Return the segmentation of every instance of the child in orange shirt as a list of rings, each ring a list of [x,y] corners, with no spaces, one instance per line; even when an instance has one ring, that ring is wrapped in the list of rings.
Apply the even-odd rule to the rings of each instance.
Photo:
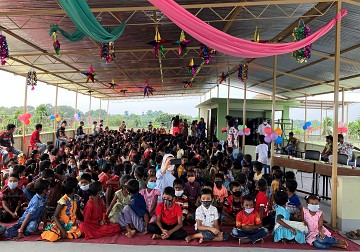
[[[214,179],[215,185],[213,189],[214,194],[215,198],[219,203],[223,204],[225,198],[228,197],[228,193],[226,188],[223,185],[225,181],[224,176],[223,174],[218,173],[216,174],[215,175],[215,181]]]
[[[263,243],[263,239],[270,234],[266,228],[262,227],[261,220],[259,213],[254,210],[254,200],[251,195],[247,195],[243,197],[242,202],[243,206],[243,210],[238,213],[236,217],[236,227],[232,231],[232,236],[239,239],[239,244],[249,243],[252,242],[253,244],[257,242]]]

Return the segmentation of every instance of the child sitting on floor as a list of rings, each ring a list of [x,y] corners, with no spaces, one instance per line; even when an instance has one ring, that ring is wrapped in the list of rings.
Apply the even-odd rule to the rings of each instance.
[[[121,213],[118,215],[119,219],[119,223],[122,230],[126,230],[125,235],[129,238],[131,238],[137,233],[145,234],[147,226],[149,222],[149,215],[146,207],[146,203],[144,198],[139,192],[139,183],[136,179],[132,179],[127,182],[126,188],[130,196],[130,204],[125,206]]]
[[[294,239],[298,243],[303,244],[301,243],[306,243],[305,237],[305,233],[307,233],[307,227],[301,222],[290,221],[290,212],[286,208],[286,204],[288,201],[288,195],[285,191],[281,190],[282,191],[276,191],[274,196],[277,207],[276,208],[276,214],[275,218],[276,224],[273,231],[274,235],[274,241],[277,242],[282,241],[285,243],[294,242]]]
[[[86,239],[92,239],[110,236],[114,235],[120,231],[120,227],[118,224],[110,223],[109,224],[108,219],[105,213],[106,212],[105,207],[104,201],[98,196],[103,193],[102,183],[98,181],[99,182],[93,182],[90,186],[88,190],[91,196],[85,207],[84,212],[84,221],[79,226],[81,232]]]
[[[224,201],[224,199],[228,196],[228,192],[226,188],[223,185],[225,180],[223,174],[218,173],[216,174],[215,175],[215,182],[214,180],[215,185],[213,189],[214,196],[217,201],[222,205]]]
[[[195,216],[196,222],[195,226],[196,234],[190,235],[185,238],[186,242],[189,242],[194,239],[199,239],[199,243],[202,243],[204,241],[225,241],[229,239],[229,233],[220,231],[219,224],[219,215],[216,207],[212,206],[211,204],[213,200],[214,196],[212,190],[208,189],[201,189],[201,201],[202,205],[197,208]]]
[[[78,203],[77,214],[77,219],[82,220],[83,220],[83,211],[87,202],[88,202],[90,195],[89,191],[88,191],[91,181],[92,178],[90,174],[83,174],[80,179],[79,184],[78,182],[79,187],[77,191],[78,196],[79,194],[80,199]]]
[[[254,179],[255,184],[263,177],[264,173],[262,172],[263,166],[263,164],[259,162],[254,162],[253,169],[254,167],[254,176],[253,181]]]
[[[174,202],[175,198],[175,192],[174,188],[170,187],[165,187],[162,197],[162,202],[157,205],[156,212],[156,223],[150,223],[147,229],[149,233],[153,234],[152,239],[184,240],[187,235],[186,231],[183,228],[182,215],[182,211],[180,206]]]
[[[187,176],[187,183],[186,181],[184,188],[185,186],[184,194],[188,197],[189,211],[191,213],[195,213],[196,207],[196,201],[197,199],[200,195],[200,183],[196,182],[195,171],[191,170],[190,170],[186,172]]]
[[[258,242],[263,243],[263,239],[269,234],[268,230],[262,226],[260,217],[258,212],[254,211],[254,200],[251,195],[247,195],[242,198],[243,210],[238,213],[236,217],[236,228],[232,229],[232,234],[235,238],[239,238],[239,244],[250,243],[250,242],[254,243]]]
[[[223,206],[224,206],[223,211],[223,213],[226,217],[225,222],[228,224],[235,224],[235,218],[239,211],[241,211],[242,207],[242,199],[241,201],[242,196],[240,183],[236,181],[232,182],[231,181],[229,185],[230,189],[230,193],[231,195],[226,198],[225,198]]]
[[[122,170],[123,166],[118,165],[115,165],[113,171],[114,169],[114,176],[107,181],[106,183],[107,187],[106,192],[106,197],[105,195],[106,200],[105,200],[107,208],[109,207],[112,200],[113,194],[120,189],[121,168]]]
[[[81,232],[76,223],[76,217],[77,201],[79,200],[79,196],[75,194],[78,184],[78,180],[72,177],[68,177],[67,179],[63,181],[62,185],[64,189],[65,194],[58,202],[53,218],[54,218],[54,222],[47,226],[41,236],[42,239],[54,242],[61,239],[61,238],[76,239],[81,236]]]
[[[287,210],[290,212],[292,219],[298,221],[302,221],[303,217],[303,208],[301,204],[300,200],[297,194],[296,195],[297,183],[295,180],[287,180],[286,183],[286,190],[288,194],[289,199],[286,206]]]
[[[31,200],[26,210],[22,216],[19,220],[18,223],[7,229],[5,235],[7,238],[11,238],[20,239],[26,236],[37,233],[40,222],[43,221],[44,225],[46,225],[46,214],[45,210],[47,202],[46,196],[47,192],[50,188],[50,182],[46,180],[38,180],[34,186],[36,194]]]
[[[319,210],[320,206],[319,207],[320,198],[315,195],[310,195],[305,197],[307,204],[308,202],[308,207],[303,209],[304,216],[304,220],[309,230],[309,232],[306,238],[307,243],[313,246],[318,249],[327,249],[335,247],[346,249],[348,245],[345,240],[335,238],[331,237],[331,233],[323,226],[323,211]]]
[[[20,177],[16,174],[12,173],[9,178],[8,181],[7,185],[1,192],[2,196],[2,200],[0,203],[2,203],[2,206],[0,206],[0,222],[6,223],[11,222],[18,219],[22,214],[23,212],[21,209],[21,205],[24,198],[25,198],[22,190],[18,188],[19,178]]]
[[[269,199],[266,193],[267,189],[267,183],[265,179],[260,179],[257,184],[257,188],[259,192],[257,194],[255,200],[256,204],[255,205],[255,211],[258,212],[263,226],[269,230],[273,230],[275,223],[274,216],[273,216],[268,212],[272,209],[270,209]]]
[[[145,189],[140,190],[140,193],[144,198],[146,202],[147,209],[149,213],[150,219],[149,223],[155,222],[156,218],[156,216],[155,212],[158,200],[158,197],[161,196],[158,190],[156,188],[155,190],[156,184],[156,176],[154,175],[150,176],[149,175],[147,182],[147,188]]]
[[[188,207],[189,207],[188,200],[187,196],[184,193],[182,182],[182,180],[180,179],[175,179],[173,183],[173,187],[175,191],[175,203],[177,204],[181,207],[183,215],[182,220],[187,222],[190,218],[191,220],[190,216],[187,215],[189,214]]]
[[[108,215],[110,222],[114,223],[118,223],[118,214],[122,212],[123,208],[130,203],[130,196],[128,192],[126,187],[127,183],[131,178],[131,176],[129,175],[123,175],[120,180],[121,189],[115,192],[114,197],[108,209],[106,214]]]

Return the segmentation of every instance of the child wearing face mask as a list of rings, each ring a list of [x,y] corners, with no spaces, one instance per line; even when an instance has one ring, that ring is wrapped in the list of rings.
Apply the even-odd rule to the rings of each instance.
[[[225,221],[226,221],[227,224],[235,224],[235,218],[238,212],[242,210],[242,205],[241,200],[242,202],[241,188],[240,184],[238,182],[234,181],[235,182],[230,182],[229,186],[231,195],[226,198],[225,198],[223,206],[223,213],[226,217]]]
[[[43,221],[45,227],[47,222],[46,219],[46,214],[45,210],[47,202],[47,198],[46,195],[49,190],[50,186],[50,182],[46,180],[39,180],[35,183],[34,187],[36,194],[30,201],[26,210],[23,215],[19,218],[18,223],[7,229],[5,236],[8,238],[22,239],[24,236],[28,236],[32,234],[39,234],[38,228],[41,221]]]
[[[187,181],[184,186],[184,194],[188,197],[189,211],[191,213],[195,213],[196,207],[196,202],[198,198],[200,195],[200,191],[201,187],[199,183],[194,180],[196,180],[195,173],[193,170],[189,170],[187,173]]]
[[[341,239],[338,239],[331,237],[331,233],[323,226],[323,213],[320,209],[320,204],[319,206],[320,198],[316,195],[310,195],[305,197],[306,202],[308,203],[308,207],[303,209],[304,216],[304,220],[309,230],[306,238],[306,242],[311,245],[318,249],[329,249],[335,247],[346,249],[348,245],[346,241]]]
[[[18,219],[22,214],[21,205],[25,197],[23,193],[23,191],[18,188],[19,178],[20,177],[16,174],[10,174],[7,185],[2,191],[2,202],[1,200],[2,205],[0,209],[0,222],[7,223]]]
[[[70,157],[72,158],[69,158],[68,163],[68,169],[70,174],[74,176],[77,174],[77,168],[76,161],[74,157]]]
[[[93,182],[90,186],[88,190],[91,196],[85,207],[84,212],[84,221],[79,226],[82,235],[87,239],[92,239],[109,236],[113,236],[120,231],[120,227],[118,224],[110,223],[106,214],[105,205],[103,200],[99,197],[103,190],[101,182]]]
[[[114,197],[110,205],[107,209],[106,215],[107,214],[111,223],[118,223],[118,214],[122,211],[124,207],[130,203],[130,196],[128,192],[126,187],[127,183],[131,178],[131,176],[129,175],[123,175],[120,180],[120,185],[121,189],[115,192]]]
[[[254,243],[258,242],[262,243],[265,241],[263,240],[269,233],[266,228],[262,227],[261,220],[259,213],[254,210],[254,205],[255,203],[253,198],[251,195],[247,195],[242,198],[242,202],[243,210],[238,213],[236,217],[236,227],[232,231],[232,236],[239,239],[239,244]]]
[[[156,220],[156,216],[155,211],[157,204],[159,195],[160,196],[161,196],[158,190],[156,188],[155,190],[156,184],[156,176],[154,175],[148,177],[147,184],[146,183],[147,188],[145,189],[140,190],[140,193],[144,198],[146,202],[147,209],[149,213],[150,217],[150,219],[149,223],[155,222]]]
[[[199,243],[202,243],[204,241],[225,241],[229,239],[229,234],[226,232],[222,232],[219,227],[219,215],[216,207],[212,206],[212,202],[214,197],[212,190],[208,189],[201,189],[201,201],[202,205],[197,208],[195,216],[196,222],[195,226],[196,234],[190,235],[185,238],[186,242],[190,242],[194,239],[199,239]]]
[[[91,182],[91,175],[87,174],[83,174],[80,179],[79,184],[78,182],[79,187],[77,191],[77,195],[79,195],[80,199],[78,202],[77,211],[77,218],[82,221],[84,219],[83,212],[86,205],[90,197],[90,194],[88,190]]]
[[[215,185],[213,190],[215,199],[219,202],[218,203],[222,205],[224,201],[225,198],[228,197],[228,193],[227,189],[223,186],[224,180],[224,175],[219,173],[218,173],[216,174],[215,175]]]
[[[152,223],[148,225],[147,231],[152,234],[153,234],[152,239],[175,240],[183,240],[187,235],[186,231],[183,228],[182,215],[183,217],[182,211],[180,206],[174,202],[175,198],[175,192],[174,188],[170,187],[166,187],[162,196],[162,202],[157,205],[156,212],[156,223]]]
[[[190,218],[190,216],[188,217],[189,212],[188,209],[189,204],[188,203],[188,197],[184,194],[184,190],[181,179],[176,179],[174,182],[173,187],[175,190],[175,203],[179,205],[180,206],[182,210],[183,216],[182,220],[187,222],[188,218]]]

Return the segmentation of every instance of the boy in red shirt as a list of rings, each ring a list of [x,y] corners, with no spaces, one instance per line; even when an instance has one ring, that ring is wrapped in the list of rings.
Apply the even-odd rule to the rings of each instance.
[[[111,169],[111,165],[109,164],[105,164],[103,167],[102,171],[98,176],[99,180],[98,181],[102,183],[104,191],[106,191],[106,190],[108,186],[107,181],[109,181],[111,179],[111,175],[110,174],[112,173]]]
[[[232,231],[232,236],[239,239],[239,244],[250,243],[250,242],[254,243],[259,242],[263,243],[263,239],[269,234],[268,230],[262,226],[260,217],[258,213],[254,209],[254,200],[251,195],[243,196],[243,210],[238,213],[236,217],[236,227]]]
[[[148,224],[147,231],[152,234],[153,234],[152,239],[184,240],[187,236],[186,232],[183,228],[182,215],[182,211],[180,206],[175,203],[175,189],[171,187],[166,187],[163,192],[162,199],[163,202],[159,203],[156,209],[156,222]]]
[[[259,191],[256,197],[256,201],[255,210],[259,215],[262,222],[262,225],[270,230],[274,228],[275,221],[274,217],[268,212],[271,210],[270,206],[270,202],[268,196],[266,195],[267,187],[267,183],[265,179],[260,179],[257,184],[257,185]]]
[[[33,132],[30,139],[30,145],[33,146],[37,146],[40,153],[43,153],[46,149],[47,146],[40,141],[40,133],[42,130],[42,124],[38,124],[34,127],[36,128]]]
[[[241,211],[242,207],[242,198],[241,193],[242,195],[241,187],[240,183],[236,181],[232,181],[234,182],[230,182],[229,187],[231,195],[226,198],[225,198],[223,206],[223,213],[226,217],[227,218],[223,221],[229,224],[235,224],[235,218],[237,214]]]

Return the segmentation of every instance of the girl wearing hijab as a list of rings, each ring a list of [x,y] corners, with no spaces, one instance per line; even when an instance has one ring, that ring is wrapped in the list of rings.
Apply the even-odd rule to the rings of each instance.
[[[162,163],[160,170],[157,171],[156,176],[157,180],[156,181],[156,188],[160,193],[160,195],[162,195],[165,188],[170,186],[171,188],[173,185],[173,181],[174,183],[175,178],[172,173],[174,169],[175,165],[171,165],[170,162],[175,157],[171,154],[165,154],[163,158]],[[161,197],[159,197],[159,201],[162,201]]]

